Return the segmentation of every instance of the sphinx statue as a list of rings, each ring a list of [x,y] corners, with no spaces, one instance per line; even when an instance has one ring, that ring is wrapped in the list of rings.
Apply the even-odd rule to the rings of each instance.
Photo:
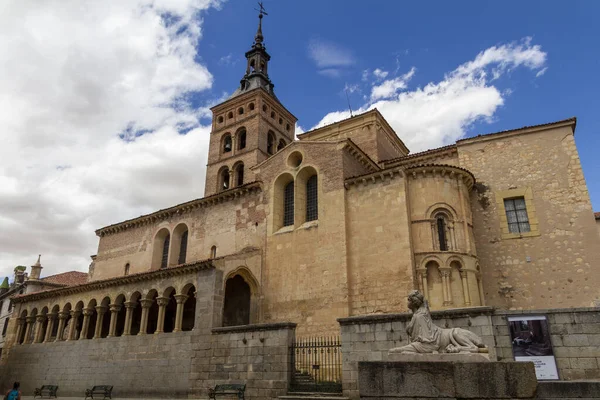
[[[487,349],[479,336],[465,329],[459,328],[454,328],[444,329],[433,324],[429,308],[427,302],[422,294],[419,291],[415,290],[408,294],[408,306],[412,313],[412,317],[407,329],[409,344],[389,350],[389,353],[401,353],[405,354],[426,353],[486,353]]]

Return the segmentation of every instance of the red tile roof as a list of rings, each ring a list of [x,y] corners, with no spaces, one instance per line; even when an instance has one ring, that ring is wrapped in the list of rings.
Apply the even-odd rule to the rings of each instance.
[[[56,284],[64,285],[69,286],[78,285],[86,283],[88,278],[88,274],[86,273],[74,271],[67,272],[49,276],[41,279],[41,281]]]
[[[600,219],[600,212],[596,212],[594,213],[595,219]]]

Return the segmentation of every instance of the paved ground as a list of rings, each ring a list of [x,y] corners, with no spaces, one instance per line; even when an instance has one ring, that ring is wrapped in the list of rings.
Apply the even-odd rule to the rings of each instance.
[[[113,400],[167,400],[169,399],[161,398],[124,398],[113,396]],[[58,396],[57,400],[83,400],[85,396],[75,397],[66,397]],[[21,396],[22,400],[34,400],[33,396]],[[96,398],[97,399],[101,399],[102,397],[101,396]],[[41,398],[37,397],[36,400],[40,399]],[[47,397],[43,398],[47,400]],[[206,400],[206,398],[205,398],[201,400]]]

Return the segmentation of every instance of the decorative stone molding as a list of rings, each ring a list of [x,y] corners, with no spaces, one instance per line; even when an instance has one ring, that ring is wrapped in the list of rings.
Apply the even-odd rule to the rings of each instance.
[[[399,167],[383,170],[382,170],[355,177],[347,178],[344,184],[345,188],[348,189],[352,186],[366,185],[393,179],[404,176],[404,171]]]
[[[425,176],[428,174],[444,176],[448,175],[450,177],[460,177],[470,191],[475,183],[475,177],[471,172],[463,168],[455,166],[442,164],[423,164],[421,165],[411,166],[406,169],[406,174],[414,179],[418,179],[421,174]]]
[[[214,268],[213,261],[217,259],[198,261],[173,267],[161,269],[153,271],[139,273],[102,280],[95,281],[80,285],[67,287],[24,295],[16,296],[11,300],[15,303],[20,303],[48,298],[57,297],[86,292],[129,284],[158,279],[162,279],[173,276],[182,275],[203,270]],[[217,258],[218,260],[226,256]]]
[[[101,237],[141,226],[152,224],[202,208],[210,207],[210,206],[232,200],[246,195],[261,190],[261,182],[255,181],[202,198],[197,199],[149,214],[104,227],[100,229],[96,230],[96,235]]]
[[[273,323],[253,324],[237,326],[227,327],[223,327],[213,328],[212,331],[213,334],[221,334],[243,332],[268,331],[272,330],[291,329],[295,329],[297,325],[296,323],[286,322],[282,322],[278,323]]]

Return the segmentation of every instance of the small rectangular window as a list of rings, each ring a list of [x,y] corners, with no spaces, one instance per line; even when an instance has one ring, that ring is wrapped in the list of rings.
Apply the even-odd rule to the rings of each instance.
[[[504,204],[510,233],[523,233],[530,232],[530,226],[524,197],[517,197],[519,198],[508,199],[504,199]]]

